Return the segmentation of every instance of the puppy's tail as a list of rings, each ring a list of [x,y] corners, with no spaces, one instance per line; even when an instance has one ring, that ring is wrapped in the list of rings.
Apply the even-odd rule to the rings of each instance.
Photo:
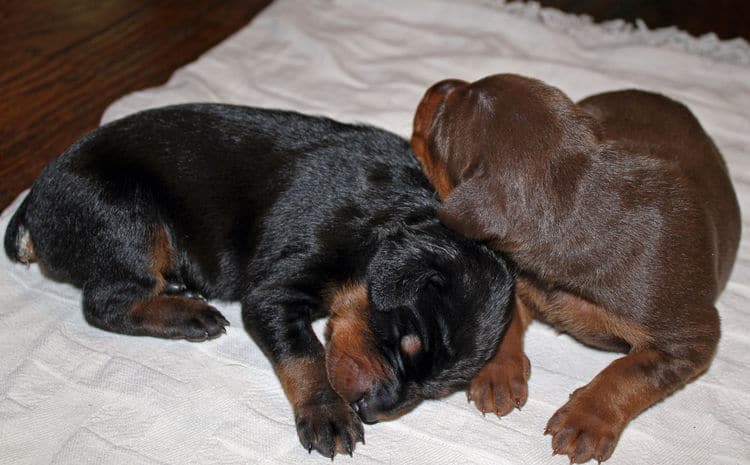
[[[30,197],[28,194],[11,219],[5,234],[4,243],[5,251],[8,257],[13,261],[20,262],[26,264],[36,261],[36,257],[34,251],[33,246],[29,232],[25,225],[25,215]]]

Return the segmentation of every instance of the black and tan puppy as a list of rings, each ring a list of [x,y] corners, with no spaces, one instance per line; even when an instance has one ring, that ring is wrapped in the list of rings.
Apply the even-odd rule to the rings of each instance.
[[[244,325],[271,361],[294,410],[298,434],[303,446],[328,456],[351,451],[363,436],[362,423],[398,416],[424,399],[437,398],[464,388],[494,352],[509,317],[513,275],[497,254],[443,227],[437,219],[439,203],[411,153],[408,142],[386,131],[287,112],[224,105],[192,104],[145,111],[108,124],[83,137],[43,171],[11,221],[5,239],[6,252],[13,260],[38,263],[47,274],[82,287],[84,316],[94,326],[124,334],[202,340],[220,335],[228,321],[201,297],[241,301]],[[329,314],[325,348],[312,332],[311,320]]]
[[[479,409],[504,414],[526,402],[529,368],[523,349],[523,331],[534,316],[594,347],[627,352],[575,393],[547,424],[555,454],[567,454],[572,462],[609,459],[623,429],[632,418],[708,369],[720,335],[719,318],[714,305],[729,276],[738,247],[740,224],[738,203],[721,154],[690,111],[681,104],[657,94],[635,90],[601,93],[575,104],[559,90],[534,79],[508,74],[491,76],[472,83],[448,79],[429,88],[416,113],[412,142],[414,151],[442,199],[440,218],[452,229],[504,252],[517,265],[517,305],[511,324],[495,356],[471,383],[469,394]]]

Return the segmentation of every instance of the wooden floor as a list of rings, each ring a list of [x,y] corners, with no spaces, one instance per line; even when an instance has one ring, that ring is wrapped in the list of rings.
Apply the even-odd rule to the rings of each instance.
[[[84,133],[96,127],[103,111],[111,101],[129,92],[164,83],[175,69],[196,59],[199,55],[249,22],[271,0],[0,0],[0,209],[4,208],[24,189],[29,187],[44,165]],[[723,38],[742,36],[750,39],[750,0],[549,0],[539,0],[544,4],[577,13],[589,13],[599,20],[620,17],[627,19],[643,17],[651,27],[676,24],[696,34],[714,30]]]
[[[535,0],[542,5],[557,8],[564,11],[577,14],[588,14],[596,21],[615,19],[622,19],[632,23],[641,18],[650,29],[675,26],[697,36],[712,32],[722,39],[743,38],[750,40],[750,0]]]
[[[126,93],[164,83],[174,70],[192,61],[208,49],[249,22],[271,0],[169,0],[147,1],[125,0],[3,0],[0,4],[0,209],[4,208],[24,189],[28,187],[44,165],[84,133],[96,127],[103,111],[110,102]]]

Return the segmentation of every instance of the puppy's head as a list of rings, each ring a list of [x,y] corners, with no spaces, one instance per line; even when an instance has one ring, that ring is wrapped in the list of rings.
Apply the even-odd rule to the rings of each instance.
[[[536,214],[533,202],[545,199],[543,190],[566,186],[565,178],[576,175],[577,169],[598,146],[600,135],[596,120],[559,90],[538,80],[511,74],[497,74],[471,83],[457,80],[441,81],[427,90],[417,109],[413,125],[412,147],[426,174],[444,202],[440,217],[452,228],[474,239],[491,239],[479,232],[503,225],[486,223],[501,218],[511,221],[502,210],[509,202],[521,203],[527,213]],[[565,195],[565,192],[554,191],[549,195]],[[488,215],[490,207],[501,210]]]
[[[429,230],[410,230],[386,240],[370,263],[365,281],[342,288],[331,297],[331,314],[326,331],[326,362],[329,381],[336,392],[353,406],[363,420],[370,423],[395,418],[409,411],[423,400],[442,397],[464,388],[494,352],[508,322],[513,276],[504,260],[483,246],[459,237],[437,223]]]

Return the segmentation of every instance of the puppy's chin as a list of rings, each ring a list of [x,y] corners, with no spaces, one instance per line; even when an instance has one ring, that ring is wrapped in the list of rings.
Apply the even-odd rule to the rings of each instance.
[[[420,404],[423,399],[417,399],[404,406],[401,406],[392,411],[386,412],[377,412],[371,415],[367,412],[359,408],[358,413],[363,422],[370,424],[377,423],[383,421],[390,421],[395,420],[405,415],[415,409]]]

